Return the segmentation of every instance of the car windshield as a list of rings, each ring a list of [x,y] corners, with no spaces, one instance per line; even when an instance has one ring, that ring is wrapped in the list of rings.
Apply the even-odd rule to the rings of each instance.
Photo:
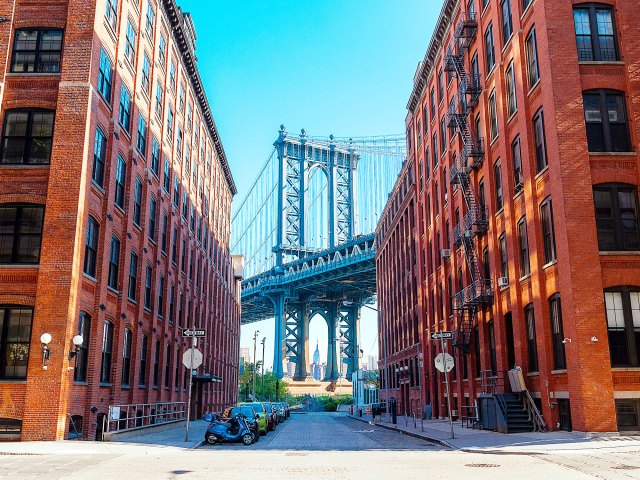
[[[240,407],[242,412],[247,418],[252,419],[255,417],[256,413],[254,409],[252,407],[248,406],[244,406]]]
[[[264,410],[263,405],[260,403],[249,403],[243,405],[246,406],[253,407],[256,412],[258,413],[262,413]]]

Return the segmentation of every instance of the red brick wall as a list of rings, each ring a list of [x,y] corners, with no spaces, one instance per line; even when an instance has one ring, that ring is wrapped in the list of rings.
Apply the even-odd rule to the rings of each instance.
[[[183,386],[186,369],[179,364],[179,381],[174,384],[176,362],[187,347],[178,326],[179,292],[184,292],[184,325],[206,328],[208,336],[198,344],[206,359],[197,374],[209,373],[223,377],[223,384],[206,384],[197,390],[195,416],[207,410],[219,409],[236,401],[240,327],[239,304],[228,247],[232,187],[225,181],[222,163],[187,74],[162,3],[153,2],[156,18],[153,38],[145,34],[146,2],[141,13],[127,3],[120,2],[118,31],[113,33],[104,18],[104,2],[52,1],[50,13],[44,21],[39,7],[27,4],[16,9],[15,27],[52,26],[64,28],[62,73],[58,76],[8,74],[0,118],[8,108],[39,106],[56,110],[53,152],[49,168],[3,167],[0,173],[0,202],[33,202],[47,205],[39,267],[0,267],[0,304],[35,305],[27,383],[17,382],[22,394],[11,397],[23,416],[23,439],[60,439],[68,431],[67,414],[83,416],[84,438],[95,438],[97,414],[106,413],[109,404],[152,403],[159,401],[185,401],[187,393]],[[91,317],[87,382],[74,383],[68,357],[72,337],[77,334],[79,313],[83,311]],[[206,249],[180,214],[180,208],[172,207],[174,175],[180,176],[182,190],[186,189],[210,236]],[[195,140],[195,124],[187,125],[187,109],[179,112],[177,95],[168,89],[168,66],[160,67],[157,44],[161,30],[167,41],[167,59],[173,59],[177,67],[177,83],[185,86],[185,105],[192,105],[192,121],[199,120],[198,144]],[[82,274],[86,231],[89,214],[100,224],[96,278]],[[154,96],[156,80],[164,85],[163,118],[157,118],[151,100],[140,89],[143,50],[152,58],[151,82]],[[116,59],[111,101],[108,105],[96,90],[101,47]],[[92,182],[93,148],[97,125],[107,134],[107,156],[103,189]],[[105,319],[114,323],[111,385],[100,385],[102,330]],[[203,192],[209,200],[206,206],[190,172],[184,171],[185,160],[178,160],[175,137],[178,127],[184,132],[184,145],[192,145],[191,164],[197,164]],[[119,92],[123,81],[132,93],[131,136],[118,123]],[[111,235],[118,236],[121,245],[117,291],[107,287]],[[126,19],[133,19],[138,33],[135,65],[129,65],[123,54]],[[116,165],[120,154],[127,164],[124,211],[114,205]],[[132,330],[130,386],[121,385],[124,328]],[[138,253],[137,303],[127,299],[130,252]],[[141,227],[133,224],[133,192],[137,177],[144,182]],[[146,152],[139,153],[136,147],[138,113],[143,114],[149,126]],[[160,179],[150,172],[152,136],[161,141]],[[151,310],[143,308],[145,265],[153,266]],[[42,369],[40,335],[46,331],[53,337],[47,371]],[[156,242],[149,240],[149,200],[153,194],[157,201]],[[159,388],[151,387],[156,339],[160,340]],[[166,255],[160,248],[162,213],[168,214],[168,243]],[[169,388],[164,388],[165,354],[167,346],[172,347]],[[145,373],[139,371],[143,332],[149,338]],[[164,316],[158,315],[159,276],[165,276]],[[171,182],[169,193],[163,190],[164,157],[170,158]],[[175,114],[173,139],[166,134],[166,115],[170,104]],[[170,284],[175,286],[174,323],[168,321]],[[177,266],[171,262],[174,226],[178,229]],[[183,238],[188,250],[185,276],[179,268]],[[16,390],[13,384],[1,384],[0,395]],[[189,259],[194,258],[194,280],[189,277]],[[143,387],[137,385],[140,377],[145,379]],[[192,310],[185,310],[187,298]]]

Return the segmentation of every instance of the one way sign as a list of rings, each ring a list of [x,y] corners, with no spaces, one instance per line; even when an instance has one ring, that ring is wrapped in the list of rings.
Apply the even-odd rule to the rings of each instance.
[[[206,333],[205,329],[183,329],[182,332],[182,336],[185,337],[205,337]]]
[[[432,341],[433,340],[448,339],[453,339],[453,332],[449,331],[443,331],[439,332],[432,332],[430,336]]]

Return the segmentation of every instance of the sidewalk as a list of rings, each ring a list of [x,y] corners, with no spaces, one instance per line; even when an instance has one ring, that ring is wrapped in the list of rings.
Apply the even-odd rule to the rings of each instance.
[[[584,451],[612,449],[636,450],[640,449],[640,436],[621,436],[616,434],[606,435],[590,435],[583,432],[561,432],[557,431],[543,433],[533,432],[529,433],[505,434],[484,430],[477,430],[462,427],[460,422],[454,422],[454,434],[455,438],[451,438],[449,421],[445,419],[441,420],[424,420],[424,427],[420,424],[420,419],[416,419],[416,427],[412,418],[407,418],[406,426],[404,416],[398,416],[396,425],[386,421],[384,417],[376,417],[375,425],[384,428],[420,438],[451,448],[470,452],[493,453],[543,454],[553,452]],[[356,420],[372,423],[371,415],[360,417],[349,415]]]
[[[184,425],[147,435],[141,435],[121,440],[110,442],[99,442],[76,440],[68,440],[52,442],[0,442],[0,454],[29,455],[74,455],[91,454],[100,455],[117,454],[137,452],[142,453],[158,449],[191,449],[199,447],[204,442],[204,434],[209,424],[201,420],[190,422],[189,442],[184,442],[185,430]]]

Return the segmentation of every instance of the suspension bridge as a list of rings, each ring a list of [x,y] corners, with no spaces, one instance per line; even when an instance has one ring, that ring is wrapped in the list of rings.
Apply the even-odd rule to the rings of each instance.
[[[299,135],[290,135],[282,125],[269,156],[245,198],[236,210],[232,219],[232,253],[245,256],[244,280],[242,284],[242,324],[275,318],[275,341],[273,370],[281,379],[284,374],[284,361],[288,359],[296,364],[294,380],[304,380],[310,375],[308,335],[310,319],[318,315],[326,321],[328,328],[327,367],[324,381],[335,381],[339,376],[338,362],[347,364],[347,378],[359,367],[359,321],[361,308],[375,299],[375,228],[406,157],[405,135],[358,137],[311,137],[303,129]]]

